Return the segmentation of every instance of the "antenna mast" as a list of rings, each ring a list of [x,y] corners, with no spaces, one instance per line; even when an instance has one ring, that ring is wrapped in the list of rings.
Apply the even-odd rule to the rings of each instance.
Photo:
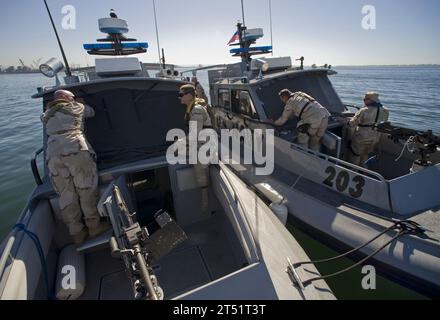
[[[45,5],[53,28],[59,45],[66,69],[66,75],[70,77],[71,76],[72,76],[71,70],[66,57],[64,50],[62,45],[56,28],[50,11],[48,6],[46,0],[44,0]]]
[[[273,50],[273,32],[272,15],[272,0],[269,0],[269,6],[270,22],[270,28],[271,40],[272,52],[272,56],[274,55]]]
[[[152,0],[153,4],[154,17],[155,21],[156,36],[157,42],[157,46],[159,62],[160,64],[161,60],[160,46],[159,37],[158,28],[156,12],[155,0]]]
[[[241,0],[242,14],[243,26],[246,26],[245,21],[245,15],[244,11],[245,13],[244,8],[244,3],[243,1],[245,0]]]

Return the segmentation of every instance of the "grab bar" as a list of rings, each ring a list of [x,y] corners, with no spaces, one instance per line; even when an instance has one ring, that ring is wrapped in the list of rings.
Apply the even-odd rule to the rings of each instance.
[[[5,269],[7,262],[10,257],[10,254],[12,250],[13,246],[15,242],[15,236],[10,236],[4,248],[3,253],[0,259],[0,279],[3,275],[3,272]]]
[[[31,160],[31,167],[34,178],[35,181],[37,185],[42,185],[43,183],[43,182],[39,173],[38,167],[36,161],[37,156],[42,153],[44,149],[42,148],[41,147],[34,155],[34,156]]]
[[[381,182],[387,182],[387,180],[380,174],[376,172],[357,166],[353,164],[331,156],[309,149],[307,149],[295,144],[291,144],[291,148],[306,154],[311,154],[324,160],[332,163],[346,167],[350,170],[357,172],[365,176],[370,176],[368,177],[375,178]]]

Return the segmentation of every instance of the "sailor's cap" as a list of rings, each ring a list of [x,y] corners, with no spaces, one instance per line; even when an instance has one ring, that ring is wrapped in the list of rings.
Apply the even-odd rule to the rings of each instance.
[[[285,96],[291,96],[292,94],[292,92],[288,89],[284,89],[282,90],[278,93],[280,97]]]
[[[67,90],[57,90],[54,94],[54,98],[56,99],[60,99],[61,97],[65,97],[67,96],[73,98],[76,96],[71,92]]]
[[[195,93],[196,89],[195,89],[194,85],[188,84],[186,84],[180,87],[180,91],[186,94],[189,93]]]
[[[380,103],[378,102],[380,102],[379,95],[377,92],[367,92],[364,97],[364,99],[368,99],[374,102]]]

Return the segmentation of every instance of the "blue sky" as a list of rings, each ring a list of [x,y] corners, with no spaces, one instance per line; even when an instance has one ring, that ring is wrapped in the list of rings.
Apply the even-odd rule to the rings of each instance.
[[[272,0],[274,41],[274,56],[291,56],[295,58],[305,56],[307,65],[329,63],[333,65],[410,64],[440,64],[440,45],[439,40],[440,20],[438,16],[440,9],[440,0]],[[226,44],[234,32],[236,22],[242,18],[240,0],[156,0],[161,46],[165,48],[167,62],[185,65],[233,62]],[[152,0],[48,0],[70,63],[85,65],[94,63],[94,57],[88,56],[82,48],[82,43],[91,43],[104,36],[98,31],[97,18],[108,17],[109,9],[114,8],[121,18],[128,20],[130,31],[129,35],[150,44],[149,52],[138,57],[145,62],[154,62],[158,61],[152,4]],[[41,56],[45,61],[52,56],[61,57],[42,0],[0,0],[0,23],[1,33],[0,66],[18,65],[18,58],[22,58],[27,65]],[[268,0],[245,0],[246,23],[249,28],[263,27],[266,35],[258,44],[263,45],[270,44]],[[377,29],[366,31],[361,26],[363,5],[374,5],[377,13]],[[76,9],[76,30],[63,30],[60,25],[63,17],[61,10],[64,5],[73,5]]]

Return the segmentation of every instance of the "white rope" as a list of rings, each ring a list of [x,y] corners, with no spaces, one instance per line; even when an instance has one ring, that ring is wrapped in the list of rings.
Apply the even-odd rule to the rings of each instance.
[[[399,156],[396,160],[395,158],[395,162],[397,162],[403,157],[405,150],[408,150],[408,152],[413,153],[415,152],[414,146],[410,146],[410,144],[414,145],[415,143],[415,136],[411,136],[405,143]]]

